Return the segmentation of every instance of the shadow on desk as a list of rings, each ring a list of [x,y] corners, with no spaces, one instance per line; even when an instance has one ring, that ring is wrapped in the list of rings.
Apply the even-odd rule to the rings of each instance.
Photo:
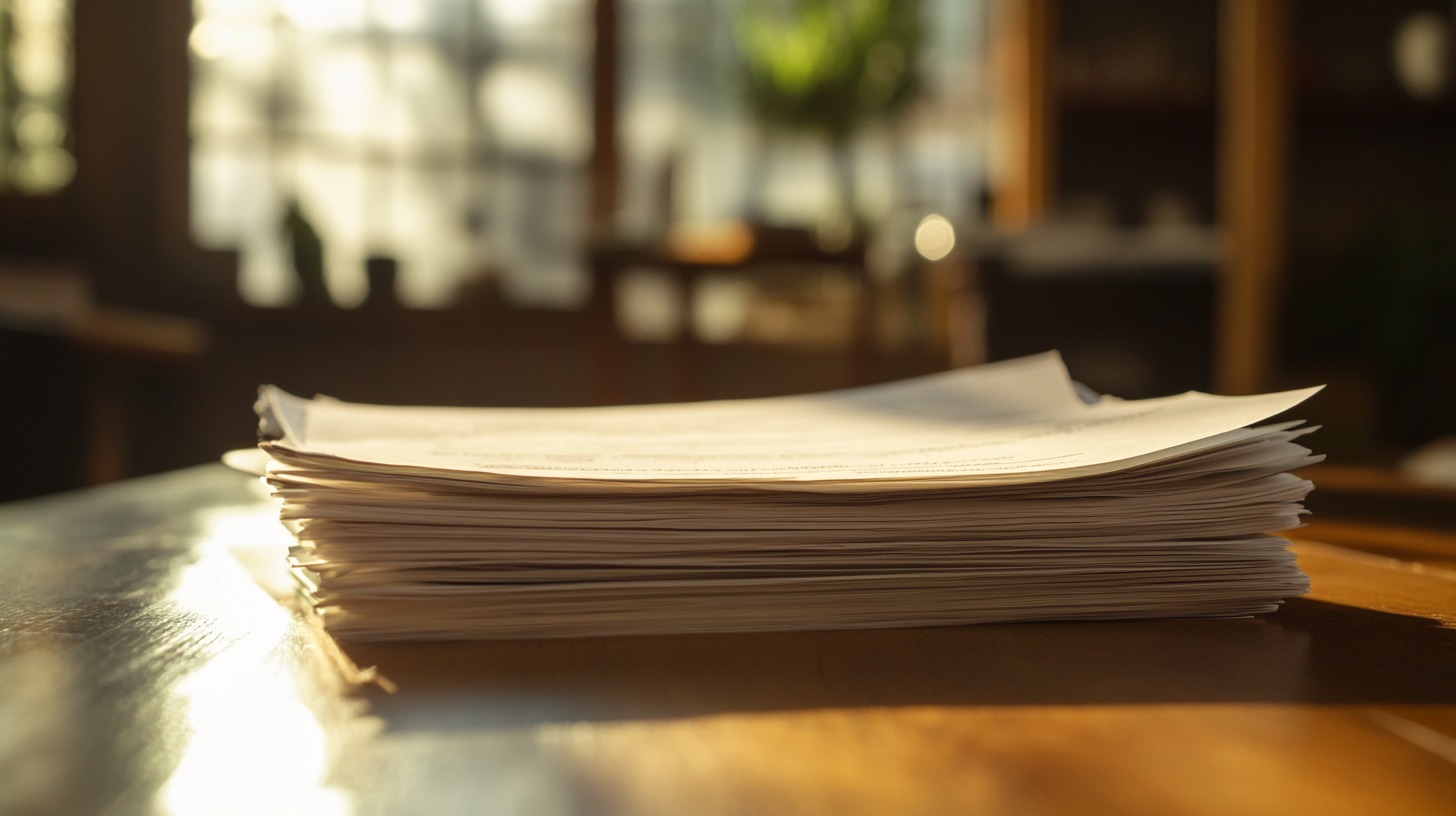
[[[345,653],[361,665],[372,665],[399,686],[396,694],[370,694],[374,710],[394,730],[442,730],[568,722],[660,719],[732,713],[890,706],[1038,706],[1207,703],[1423,704],[1456,702],[1456,632],[1430,620],[1298,598],[1274,615],[1242,620],[1019,624],[931,629],[456,643],[345,643]]]

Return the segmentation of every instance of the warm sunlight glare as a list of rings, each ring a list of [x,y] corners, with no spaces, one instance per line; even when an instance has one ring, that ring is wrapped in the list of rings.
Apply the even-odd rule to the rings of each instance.
[[[249,577],[232,551],[242,548],[272,548],[280,560],[287,537],[272,508],[216,512],[202,520],[209,532],[196,561],[184,570],[170,600],[207,621],[219,637],[207,662],[184,677],[176,686],[177,704],[190,728],[190,738],[173,772],[157,796],[159,809],[174,816],[226,816],[230,814],[307,814],[311,816],[343,816],[352,810],[345,794],[324,784],[327,767],[326,735],[317,718],[300,697],[292,666],[278,648],[292,622],[292,614],[268,597]]]

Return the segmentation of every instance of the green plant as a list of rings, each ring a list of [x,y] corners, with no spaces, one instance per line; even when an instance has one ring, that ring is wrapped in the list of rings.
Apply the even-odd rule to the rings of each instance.
[[[906,0],[748,0],[740,19],[736,37],[742,62],[743,87],[748,105],[760,122],[770,128],[818,134],[839,148],[865,123],[892,118],[917,96],[922,86],[919,57],[922,36],[918,1]]]

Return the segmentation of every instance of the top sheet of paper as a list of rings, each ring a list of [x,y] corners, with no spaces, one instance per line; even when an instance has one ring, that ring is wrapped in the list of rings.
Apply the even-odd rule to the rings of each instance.
[[[548,409],[476,409],[373,406],[295,397],[270,386],[262,390],[259,408],[266,432],[280,449],[393,467],[512,477],[628,481],[884,481],[925,479],[1000,482],[1025,482],[1111,471],[1199,449],[1220,437],[1283,412],[1311,396],[1318,388],[1246,397],[1220,397],[1194,393],[1137,402],[1106,398],[1090,406],[1079,399],[1058,354],[1046,354],[877,386],[792,397],[623,407]]]

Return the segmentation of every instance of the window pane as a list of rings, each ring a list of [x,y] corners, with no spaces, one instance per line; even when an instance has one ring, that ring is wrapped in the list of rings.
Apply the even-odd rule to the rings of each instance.
[[[372,21],[376,26],[394,33],[403,34],[425,35],[433,39],[463,39],[467,32],[467,27],[461,24],[469,10],[465,6],[472,0],[373,0],[370,8]]]
[[[0,188],[30,195],[44,195],[57,192],[69,184],[76,170],[69,143],[70,50],[71,4],[65,0],[0,0]]]
[[[340,306],[360,303],[367,293],[364,259],[385,254],[398,262],[397,295],[407,306],[444,306],[462,283],[499,268],[509,291],[534,302],[569,306],[584,288],[579,252],[585,214],[584,175],[590,150],[589,5],[585,0],[539,0],[495,3],[484,0],[209,0],[198,2],[190,47],[193,57],[193,230],[203,246],[237,248],[244,258],[244,293],[253,303],[286,303],[292,295],[289,257],[268,243],[280,235],[249,226],[260,218],[278,221],[295,194],[326,247],[330,294]],[[262,163],[245,171],[270,180],[261,206],[229,207],[243,161]],[[284,265],[281,272],[259,272],[266,262]]]
[[[258,24],[268,23],[274,12],[274,0],[194,0],[194,16],[199,20],[206,20],[225,25]]]
[[[238,247],[268,232],[282,233],[282,211],[278,206],[278,195],[269,155],[252,143],[241,145],[234,143],[202,143],[193,148],[191,164],[191,217],[194,237],[198,244],[208,249],[221,249]]]
[[[470,86],[460,68],[458,56],[440,48],[433,41],[400,42],[393,47],[385,62],[388,75],[383,87],[383,116],[386,123],[385,133],[391,147],[406,153],[420,151],[427,146],[452,149],[461,155],[472,137]]]
[[[369,0],[279,0],[278,9],[285,20],[298,30],[312,32],[359,32],[367,27]]]
[[[367,141],[376,137],[383,118],[378,106],[385,66],[381,55],[367,41],[305,34],[298,37],[296,47],[291,49],[292,76],[291,103],[283,125],[304,138],[330,137],[350,142],[361,147]]]
[[[385,242],[373,244],[373,250],[386,252],[399,260],[398,297],[406,306],[423,307],[441,306],[450,303],[464,279],[479,274],[473,263],[472,219],[467,215],[473,176],[450,170],[425,169],[404,166],[393,169],[389,181],[391,187],[386,197],[391,203]]]

